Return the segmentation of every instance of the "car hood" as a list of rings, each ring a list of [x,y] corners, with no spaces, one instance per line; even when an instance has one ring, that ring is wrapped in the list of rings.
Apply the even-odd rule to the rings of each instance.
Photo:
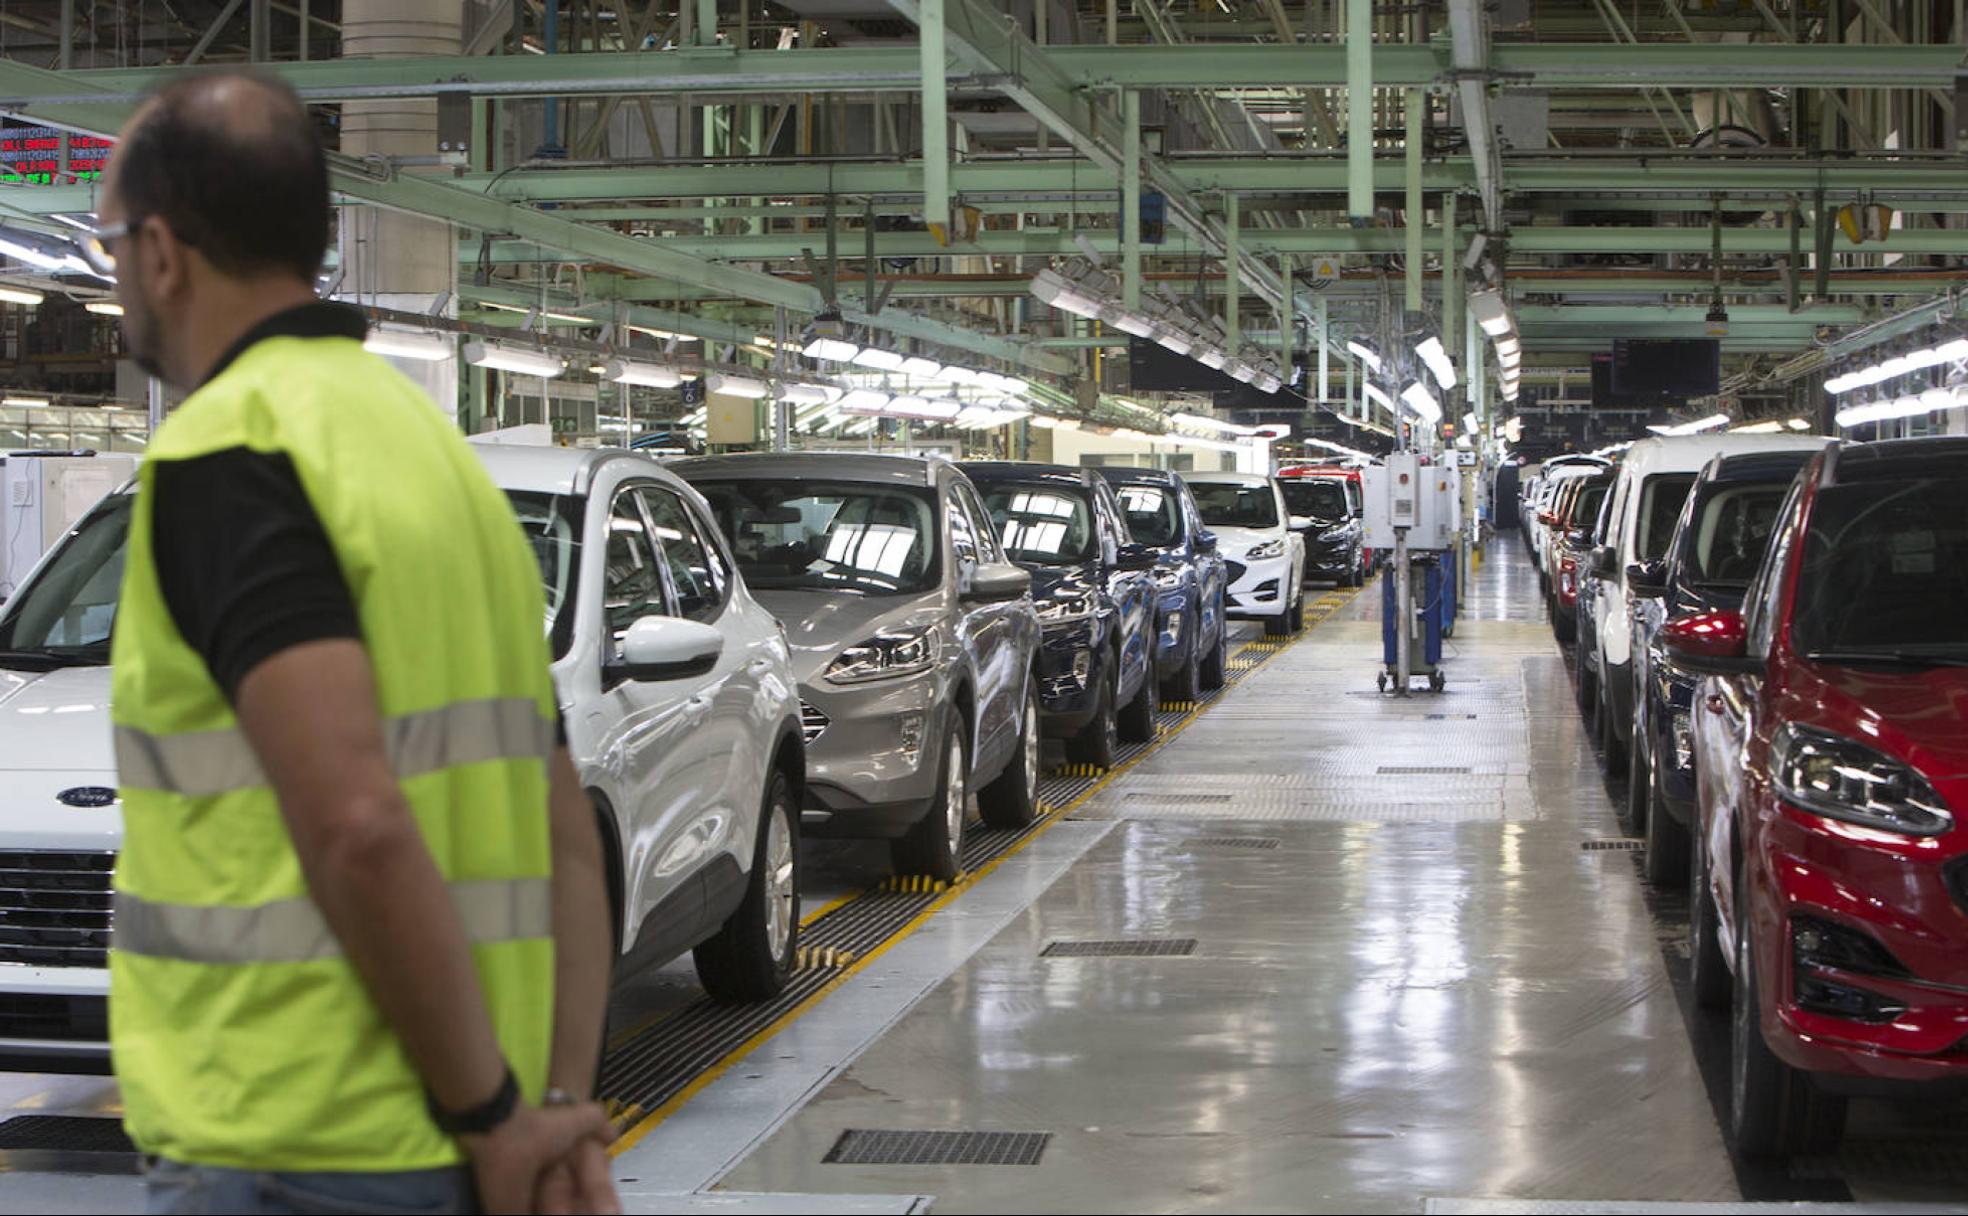
[[[113,851],[121,835],[120,805],[75,808],[58,800],[61,792],[86,785],[114,789],[117,783],[109,716],[110,669],[105,666],[60,668],[46,673],[0,670],[0,847]]]
[[[1860,742],[1883,744],[1886,751],[1905,758],[1930,778],[1968,777],[1968,668],[1936,668],[1924,671],[1878,668],[1874,669],[1800,662],[1801,674],[1791,692],[1798,720],[1856,738]]]
[[[879,633],[912,630],[933,626],[943,620],[945,609],[941,593],[881,596],[844,595],[837,591],[774,590],[753,592],[753,598],[775,616],[785,628],[796,679],[803,684],[816,681],[842,650]]]
[[[1220,551],[1227,557],[1240,560],[1249,548],[1277,539],[1285,530],[1280,528],[1259,529],[1231,526],[1217,526],[1210,528],[1218,538]]]

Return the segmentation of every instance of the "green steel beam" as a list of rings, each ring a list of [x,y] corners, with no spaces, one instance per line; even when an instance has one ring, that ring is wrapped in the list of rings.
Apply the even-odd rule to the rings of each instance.
[[[786,51],[691,47],[652,52],[586,52],[548,56],[424,57],[378,60],[333,60],[262,65],[315,101],[328,102],[462,92],[477,96],[560,96],[698,93],[867,92],[920,88],[921,76],[916,47],[822,47]],[[1654,86],[1709,87],[1721,80],[1740,88],[1799,86],[1858,89],[1953,88],[1964,48],[1946,45],[1805,45],[1766,43],[1601,43],[1496,44],[1490,61],[1494,79],[1508,87],[1625,90]],[[1211,89],[1340,87],[1346,84],[1346,48],[1339,44],[1051,46],[1043,50],[1052,87],[1068,90],[1123,88]],[[0,109],[57,96],[64,107],[134,99],[166,78],[172,67],[86,69],[70,73],[70,85],[44,94],[9,85],[0,94]],[[1447,45],[1377,45],[1372,52],[1374,87],[1429,87],[1452,74]],[[951,85],[1012,89],[1031,86],[1017,79],[1034,71],[1028,56],[960,57],[947,78]],[[992,50],[1000,36],[981,23],[968,29],[978,46]],[[896,8],[913,19],[916,0],[900,0]]]

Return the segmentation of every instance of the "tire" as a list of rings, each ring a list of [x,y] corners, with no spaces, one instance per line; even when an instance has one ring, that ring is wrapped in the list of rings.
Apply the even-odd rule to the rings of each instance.
[[[1751,932],[1746,917],[1739,915],[1736,980],[1731,1008],[1731,1140],[1737,1152],[1746,1157],[1779,1157],[1827,1152],[1842,1138],[1847,1110],[1846,1098],[1819,1092],[1808,1076],[1778,1058],[1764,1039],[1760,1023],[1760,1002]]]
[[[1648,781],[1643,872],[1646,882],[1664,888],[1678,888],[1689,880],[1692,838],[1688,827],[1676,820],[1666,809],[1657,767],[1652,761],[1649,747]]]
[[[1110,655],[1107,672],[1102,681],[1099,703],[1094,718],[1076,736],[1068,740],[1066,746],[1069,760],[1105,769],[1112,768],[1118,759],[1119,739],[1116,718],[1118,659]]]
[[[1301,587],[1287,613],[1287,622],[1289,633],[1296,635],[1305,629],[1305,598]]]
[[[1621,809],[1620,824],[1629,835],[1644,836],[1648,831],[1649,798],[1648,793],[1650,766],[1649,757],[1637,732],[1627,768],[1626,796]]]
[[[1709,888],[1704,843],[1695,840],[1690,851],[1690,899],[1688,941],[1690,957],[1690,982],[1697,1008],[1716,1011],[1729,1009],[1731,995],[1731,977],[1719,941],[1719,920]]]
[[[906,835],[891,842],[891,856],[897,873],[922,875],[952,883],[962,874],[962,848],[967,821],[969,749],[965,726],[958,716],[945,739],[943,760],[939,770],[939,788],[928,810]]]
[[[1630,758],[1626,749],[1620,742],[1613,718],[1613,708],[1605,702],[1603,691],[1603,681],[1600,681],[1600,694],[1597,700],[1597,716],[1598,740],[1608,777],[1622,777],[1627,772]]]
[[[1140,686],[1134,699],[1121,709],[1118,720],[1118,729],[1122,741],[1138,744],[1152,742],[1158,733],[1159,689],[1158,670],[1151,655],[1147,660]]]
[[[1591,637],[1582,635],[1574,653],[1577,701],[1582,720],[1588,732],[1596,730],[1595,716],[1597,705],[1597,678],[1590,666],[1590,655]]]
[[[703,986],[714,999],[727,1002],[757,1002],[778,996],[793,971],[798,944],[800,913],[800,867],[799,810],[786,774],[775,770],[766,792],[750,878],[740,906],[714,936],[695,947],[692,958]]]
[[[1184,661],[1176,673],[1169,694],[1175,701],[1194,702],[1200,698],[1203,685],[1201,675],[1201,641],[1199,629],[1191,627],[1189,643]]]
[[[1209,652],[1203,656],[1199,674],[1202,688],[1206,690],[1220,689],[1227,680],[1227,619],[1224,615],[1224,604],[1219,596],[1217,617],[1218,621],[1217,637]]]
[[[1289,602],[1278,615],[1266,619],[1264,624],[1265,636],[1270,637],[1281,637],[1288,636],[1291,631],[1289,617],[1291,612]]]
[[[1037,679],[1035,675],[1023,709],[1019,740],[1013,759],[1001,775],[978,792],[978,801],[982,820],[986,826],[1001,829],[1016,829],[1029,825],[1039,814],[1038,786],[1041,774],[1041,741]]]
[[[1576,616],[1567,616],[1554,607],[1553,616],[1553,629],[1556,640],[1563,644],[1573,644],[1577,638]]]

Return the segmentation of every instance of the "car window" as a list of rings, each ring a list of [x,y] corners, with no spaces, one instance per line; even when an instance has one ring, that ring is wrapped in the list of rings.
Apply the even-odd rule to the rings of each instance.
[[[1604,482],[1587,486],[1581,490],[1573,506],[1570,525],[1572,529],[1590,529],[1595,526],[1601,510],[1610,488]]]
[[[608,517],[604,582],[603,613],[612,643],[618,648],[631,623],[647,615],[671,615],[666,601],[659,558],[633,488],[624,488],[615,494]]]
[[[1192,484],[1191,488],[1205,523],[1212,527],[1237,527],[1255,529],[1267,529],[1279,526],[1277,496],[1270,484],[1247,485],[1232,483],[1201,482]]]
[[[1798,511],[1803,489],[1802,481],[1793,486],[1779,513],[1778,530],[1766,551],[1746,594],[1748,652],[1753,655],[1767,655],[1774,635],[1776,618],[1784,585],[1783,577],[1798,523]]]
[[[647,485],[640,490],[668,573],[679,616],[707,623],[715,621],[723,610],[727,577],[716,549],[701,532],[700,527],[680,497],[667,489]]]
[[[1878,651],[1968,659],[1968,615],[1961,607],[1968,599],[1968,478],[1921,477],[1824,488],[1819,492],[1802,542],[1796,596],[1792,609],[1791,645],[1800,653]]]
[[[1283,495],[1291,513],[1323,521],[1337,521],[1349,513],[1347,493],[1341,482],[1294,479],[1281,481]]]
[[[539,567],[545,595],[545,624],[556,658],[564,657],[571,645],[577,575],[579,569],[581,498],[528,491],[507,491],[507,496]]]
[[[0,650],[43,651],[70,658],[106,662],[122,578],[134,495],[113,494],[92,510],[33,581],[17,591],[0,620]]]
[[[976,534],[976,527],[953,488],[946,502],[946,513],[953,551],[959,563],[976,564],[979,560],[980,547]]]
[[[1106,534],[1113,539],[1116,546],[1130,543],[1132,538],[1111,486],[1104,479],[1096,482],[1092,489],[1097,513]]]
[[[827,590],[866,594],[913,594],[929,589],[940,577],[936,500],[927,488],[816,480],[775,481],[745,480],[695,482],[731,545],[739,570],[752,590]]]
[[[1675,474],[1658,474],[1646,479],[1642,488],[1634,548],[1637,560],[1646,561],[1664,557],[1677,522],[1697,475],[1690,473]]]
[[[1789,485],[1756,484],[1729,486],[1725,484],[1698,504],[1697,512],[1689,522],[1690,530],[1685,556],[1687,578],[1698,584],[1745,587],[1761,562]]]
[[[966,482],[958,481],[954,486],[957,499],[969,516],[977,543],[980,560],[991,563],[1004,563],[1006,557],[990,515],[973,486]]]
[[[989,516],[1007,553],[1013,560],[1043,564],[1078,564],[1091,560],[1095,552],[1096,524],[1093,509],[1085,491],[1041,483],[990,482],[980,487]]]
[[[1119,485],[1115,490],[1129,533],[1135,541],[1156,546],[1166,546],[1179,543],[1182,534],[1180,501],[1172,488],[1144,481]]]

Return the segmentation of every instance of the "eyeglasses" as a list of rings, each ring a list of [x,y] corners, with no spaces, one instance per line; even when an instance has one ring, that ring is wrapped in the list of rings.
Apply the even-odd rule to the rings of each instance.
[[[141,216],[122,222],[84,230],[76,241],[80,257],[98,274],[111,279],[116,277],[117,259],[110,249],[111,242],[131,234],[142,221]]]

